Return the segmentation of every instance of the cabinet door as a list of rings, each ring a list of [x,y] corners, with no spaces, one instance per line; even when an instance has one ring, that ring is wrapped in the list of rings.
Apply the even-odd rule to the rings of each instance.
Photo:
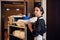
[[[18,16],[18,15],[23,15],[26,14],[24,13],[26,11],[26,9],[24,9],[26,7],[26,5],[24,5],[24,1],[20,2],[19,1],[16,1],[14,2],[14,1],[2,1],[1,3],[2,3],[2,7],[1,8],[2,8],[2,14],[1,15],[2,15],[2,21],[3,22],[2,25],[3,27],[2,26],[3,34],[4,34],[3,37],[5,34],[4,34],[4,31],[5,29],[8,29],[8,21],[9,21],[8,17],[13,15],[17,15]],[[8,39],[6,37],[3,38]],[[6,35],[8,35],[7,33]],[[7,32],[8,33],[8,32]],[[8,36],[7,36],[8,37]]]

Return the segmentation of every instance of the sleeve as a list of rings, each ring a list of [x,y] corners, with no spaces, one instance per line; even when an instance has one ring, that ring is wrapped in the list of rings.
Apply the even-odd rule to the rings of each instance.
[[[40,32],[41,30],[41,34],[45,33],[46,30],[45,23],[44,19],[40,19],[41,28]]]
[[[37,36],[39,34],[43,35],[43,34],[45,31],[45,23],[44,19],[39,19],[37,23],[38,23],[36,28],[35,29],[34,31],[33,29],[33,34]]]

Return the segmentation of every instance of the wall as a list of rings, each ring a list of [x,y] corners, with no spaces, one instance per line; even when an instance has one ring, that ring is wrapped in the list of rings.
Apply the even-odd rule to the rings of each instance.
[[[47,14],[46,15],[47,11],[46,8],[47,10],[46,6],[47,2],[46,4],[46,0],[41,0],[42,6],[44,10],[44,15],[43,16],[46,24],[46,16]]]
[[[0,1],[0,40],[1,40],[1,0]]]
[[[44,14],[43,17],[45,21],[45,24],[47,24],[46,20],[47,21],[46,19],[47,15],[46,17],[47,13],[46,6],[46,3],[47,5],[46,0],[41,0],[42,6],[44,10]],[[46,40],[46,32],[43,37],[45,40]]]

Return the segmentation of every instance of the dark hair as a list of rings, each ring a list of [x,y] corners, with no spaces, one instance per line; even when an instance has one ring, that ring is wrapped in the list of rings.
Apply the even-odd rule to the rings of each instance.
[[[44,13],[44,11],[42,7],[41,8],[41,3],[36,3],[34,6],[34,8],[37,7],[41,10],[39,11],[42,11],[42,16]]]

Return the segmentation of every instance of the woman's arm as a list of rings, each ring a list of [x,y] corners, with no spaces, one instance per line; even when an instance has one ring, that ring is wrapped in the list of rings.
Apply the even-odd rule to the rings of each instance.
[[[33,31],[31,22],[28,22],[28,27],[32,33],[32,31]]]

